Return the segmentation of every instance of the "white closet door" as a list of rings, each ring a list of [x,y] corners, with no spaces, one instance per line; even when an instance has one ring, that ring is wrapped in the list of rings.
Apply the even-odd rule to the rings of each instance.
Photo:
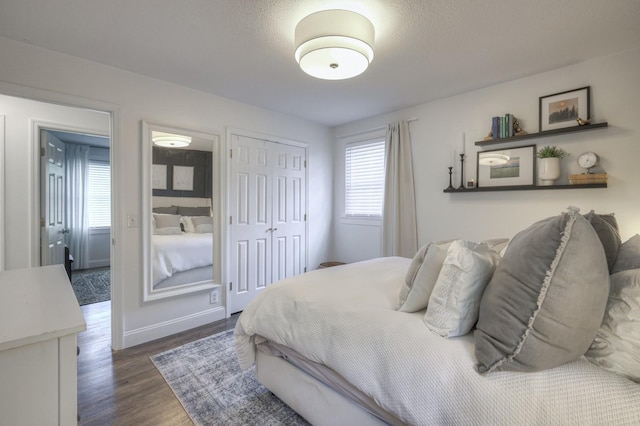
[[[41,130],[41,139],[42,154],[41,163],[41,266],[60,264],[64,264],[65,235],[68,231],[65,226],[64,216],[65,204],[65,147],[63,143],[55,138],[46,131]]]
[[[303,272],[306,261],[306,234],[305,217],[306,199],[305,148],[298,147],[232,134],[230,144],[232,152],[230,172],[230,260],[229,281],[230,313],[241,311],[258,293],[274,281]]]

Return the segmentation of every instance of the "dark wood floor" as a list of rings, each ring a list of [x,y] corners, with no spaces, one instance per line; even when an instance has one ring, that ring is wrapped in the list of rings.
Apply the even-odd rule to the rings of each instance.
[[[110,308],[110,301],[87,305],[81,307],[87,323],[87,330],[78,335],[78,344],[80,348],[78,359],[78,408],[81,425],[193,425],[175,396],[149,358],[153,355],[198,339],[233,328],[237,319],[237,314],[229,319],[210,324],[172,336],[116,352],[111,351]]]

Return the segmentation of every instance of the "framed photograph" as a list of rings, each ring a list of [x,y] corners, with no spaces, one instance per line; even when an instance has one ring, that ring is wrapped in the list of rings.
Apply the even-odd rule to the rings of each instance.
[[[173,190],[193,191],[194,167],[190,166],[173,166]]]
[[[590,117],[590,86],[585,87],[542,97],[539,98],[539,131],[544,131],[576,126],[579,125],[577,121],[578,117],[587,121]]]
[[[152,167],[152,189],[167,190],[167,165],[153,164]]]
[[[535,144],[529,146],[499,150],[485,151],[477,152],[477,188],[488,187],[534,186],[535,182],[535,170],[536,148]]]

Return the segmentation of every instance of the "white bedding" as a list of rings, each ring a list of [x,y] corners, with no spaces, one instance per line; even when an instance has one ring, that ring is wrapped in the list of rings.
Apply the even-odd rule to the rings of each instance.
[[[235,330],[237,352],[241,366],[248,369],[255,361],[254,337],[258,335],[293,349],[310,360],[324,364],[339,374],[401,421],[411,425],[426,424],[640,424],[640,385],[599,368],[582,358],[554,369],[535,373],[499,372],[481,376],[474,369],[475,361],[472,334],[449,340],[430,332],[423,322],[424,312],[405,313],[394,310],[410,259],[400,258],[382,258],[375,260],[315,271],[293,277],[273,285],[259,295],[241,314]]]
[[[153,284],[154,286],[163,280],[172,276],[173,274],[195,268],[212,265],[213,261],[213,241],[212,234],[208,233],[203,234],[193,233],[183,233],[180,235],[153,235],[152,239],[153,249]]]

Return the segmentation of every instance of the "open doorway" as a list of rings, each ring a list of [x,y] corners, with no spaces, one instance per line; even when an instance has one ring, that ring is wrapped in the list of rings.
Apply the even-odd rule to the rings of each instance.
[[[110,141],[108,137],[57,129],[40,128],[41,161],[41,182],[40,186],[41,200],[41,265],[64,264],[72,284],[73,289],[81,306],[108,301],[111,299],[110,273],[111,213],[111,192]]]

